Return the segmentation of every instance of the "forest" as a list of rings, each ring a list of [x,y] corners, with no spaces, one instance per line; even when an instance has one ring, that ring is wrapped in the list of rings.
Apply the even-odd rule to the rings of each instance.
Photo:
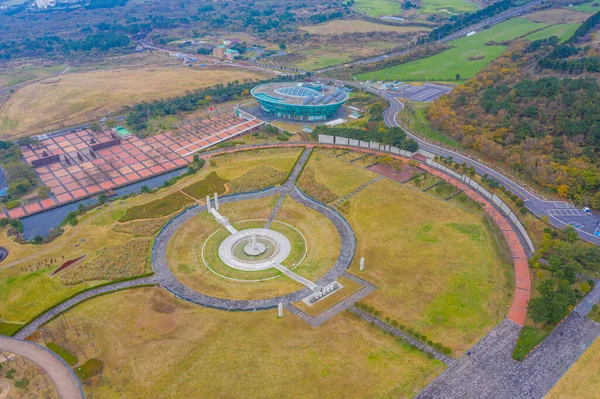
[[[587,205],[600,210],[600,170],[598,166],[600,151],[600,111],[597,106],[600,99],[600,88],[595,78],[561,78],[553,77],[534,78],[525,73],[525,69],[534,64],[540,56],[554,50],[557,45],[557,40],[547,40],[540,43],[516,41],[506,53],[472,79],[456,89],[449,95],[437,100],[427,111],[427,117],[434,127],[457,140],[465,147],[475,151],[486,160],[510,166],[512,170],[529,177],[537,187],[563,198],[571,200],[578,205]]]

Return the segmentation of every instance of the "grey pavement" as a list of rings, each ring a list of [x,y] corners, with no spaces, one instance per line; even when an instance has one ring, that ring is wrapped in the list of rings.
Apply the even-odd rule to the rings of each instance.
[[[345,272],[341,275],[346,278],[357,283],[363,287],[361,289],[333,306],[325,311],[314,317],[299,309],[289,302],[283,306],[289,311],[297,316],[313,327],[317,327],[324,323],[343,311],[346,310],[365,297],[377,289],[376,286],[369,282],[347,272]]]
[[[58,395],[61,399],[83,399],[84,395],[81,385],[72,368],[67,365],[61,358],[48,349],[32,342],[0,336],[0,350],[18,355],[26,358],[38,366],[50,379],[53,383],[57,391]]]
[[[507,319],[503,321],[472,348],[452,365],[416,396],[416,398],[458,398],[462,399],[477,398],[495,398],[499,399],[526,398],[542,398],[559,380],[572,365],[595,340],[600,334],[600,324],[585,317],[592,304],[600,299],[600,284],[596,284],[592,292],[562,321],[521,363],[512,359],[512,355],[521,327]]]
[[[155,273],[154,278],[159,284],[177,297],[203,306],[225,310],[252,311],[277,307],[279,303],[285,303],[296,302],[311,294],[314,290],[308,287],[292,293],[272,298],[253,300],[234,300],[223,298],[219,298],[203,294],[184,285],[174,276],[168,265],[166,257],[166,251],[169,240],[183,224],[200,213],[207,210],[206,205],[200,205],[187,210],[174,218],[171,222],[162,229],[155,241],[152,251],[152,266]],[[301,192],[294,184],[312,151],[307,148],[299,158],[288,178],[283,185],[258,192],[224,196],[220,198],[220,204],[265,198],[277,195],[286,194],[299,203],[322,214],[330,220],[336,229],[341,241],[341,247],[339,256],[327,273],[315,283],[318,287],[324,287],[335,281],[349,266],[355,251],[356,243],[352,229],[343,216],[336,211],[310,198]]]

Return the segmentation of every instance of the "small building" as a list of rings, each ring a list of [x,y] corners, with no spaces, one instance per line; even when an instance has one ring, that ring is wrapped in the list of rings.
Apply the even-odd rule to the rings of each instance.
[[[224,53],[226,59],[233,61],[234,60],[240,55],[239,51],[231,49],[227,49]]]
[[[120,139],[128,139],[132,137],[133,137],[132,133],[127,129],[123,126],[115,126],[112,130],[117,136]]]
[[[222,59],[225,58],[225,54],[226,48],[224,45],[219,45],[213,49],[213,55],[214,57]]]

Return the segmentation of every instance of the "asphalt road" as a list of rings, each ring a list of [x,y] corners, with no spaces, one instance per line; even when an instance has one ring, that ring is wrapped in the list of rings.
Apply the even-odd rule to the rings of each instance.
[[[83,399],[84,397],[81,386],[73,370],[60,358],[48,349],[29,341],[24,341],[6,337],[0,335],[0,350],[16,354],[24,357],[34,363],[52,380],[61,399]]]
[[[500,182],[512,192],[524,199],[526,207],[534,214],[540,216],[547,216],[551,224],[560,229],[569,224],[576,228],[579,235],[584,240],[600,245],[600,215],[595,213],[588,215],[581,209],[563,201],[547,201],[540,198],[512,180],[493,169],[459,153],[429,143],[424,141],[410,132],[405,130],[408,135],[418,142],[420,148],[440,156],[447,157],[451,156],[457,162],[473,166],[476,172],[481,175],[487,174]],[[391,127],[401,127],[396,119],[396,115],[403,109],[404,105],[397,97],[398,93],[377,92],[390,102],[390,107],[384,111],[384,122]]]

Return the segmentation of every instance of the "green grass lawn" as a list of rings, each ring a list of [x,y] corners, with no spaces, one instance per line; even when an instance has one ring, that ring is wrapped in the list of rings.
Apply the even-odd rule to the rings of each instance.
[[[401,323],[452,349],[457,355],[470,347],[502,319],[505,307],[510,301],[512,278],[504,272],[512,269],[510,265],[502,262],[487,223],[480,215],[472,214],[442,200],[433,198],[414,189],[385,179],[366,188],[351,199],[346,216],[353,228],[357,239],[357,251],[350,270],[376,285],[379,289],[365,298],[364,302]],[[360,257],[365,257],[365,272],[358,272]]]
[[[98,359],[90,359],[82,365],[74,368],[76,374],[79,379],[83,381],[102,372],[104,365],[102,361]]]
[[[569,10],[573,10],[582,12],[586,12],[595,13],[599,11],[600,11],[600,1],[590,1],[590,2],[578,5],[576,5],[572,7],[568,7]]]
[[[532,41],[547,38],[551,36],[557,36],[563,41],[564,41],[571,37],[580,24],[576,23],[569,23],[567,24],[559,24],[548,27],[540,31],[531,34],[526,36],[525,39],[532,40]],[[600,8],[597,10],[600,11]]]
[[[543,329],[539,329],[531,326],[526,326],[522,328],[522,329],[513,353],[513,359],[520,361],[524,359],[527,354],[547,336],[549,332]]]
[[[181,209],[185,206],[193,202],[191,198],[180,192],[175,192],[160,199],[141,205],[127,209],[125,215],[119,219],[120,222],[124,222],[141,219],[157,218],[169,215]]]
[[[21,324],[17,324],[11,323],[0,322],[0,335],[4,335],[9,336],[13,335],[21,326]]]
[[[477,10],[478,8],[476,4],[468,2],[464,0],[423,0],[422,5],[421,12],[431,14],[448,14],[448,16],[459,14],[467,12],[472,12]]]
[[[326,185],[338,196],[343,196],[351,192],[363,184],[368,182],[379,175],[366,169],[341,160],[334,157],[332,153],[327,150],[321,149],[316,149],[307,164],[314,170],[316,181]],[[355,153],[355,158],[366,154],[359,153]]]
[[[215,192],[219,194],[223,194],[226,189],[224,184],[229,181],[225,179],[220,178],[217,173],[213,171],[214,172],[209,173],[205,178],[186,187],[182,191],[187,194],[197,199],[203,200],[208,195],[212,196]]]
[[[66,362],[71,366],[73,366],[78,363],[78,360],[76,356],[64,348],[60,346],[53,342],[49,342],[46,346],[52,351],[61,357]]]
[[[455,47],[430,57],[377,71],[357,75],[358,80],[408,80],[412,79],[421,80],[443,80],[454,79],[458,73],[463,79],[472,77],[506,50],[507,46],[485,46],[486,42],[494,41],[498,42],[517,38],[535,30],[547,26],[547,24],[536,23],[520,18],[514,18],[469,37],[463,37],[450,43]],[[469,57],[481,57],[485,57],[481,59],[468,61]]]
[[[434,128],[429,122],[426,117],[427,108],[431,105],[428,103],[406,102],[406,107],[404,111],[399,114],[400,122],[411,131],[425,138],[439,142],[452,147],[459,147],[458,141],[446,135],[442,132]]]
[[[360,12],[363,12],[372,17],[377,18],[383,15],[395,15],[402,14],[403,10],[402,11],[401,3],[395,0],[355,0],[354,9]]]

